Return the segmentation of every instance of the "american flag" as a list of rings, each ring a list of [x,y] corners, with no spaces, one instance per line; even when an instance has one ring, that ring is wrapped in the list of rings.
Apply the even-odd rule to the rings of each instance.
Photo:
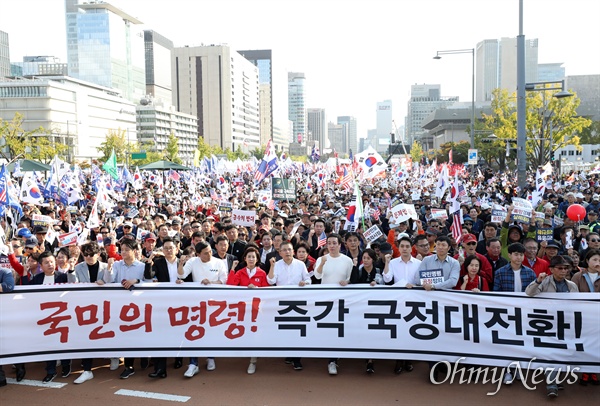
[[[460,243],[460,239],[462,235],[462,231],[461,212],[459,209],[452,214],[452,219],[453,219],[451,227],[451,232],[453,237],[457,243]]]
[[[374,210],[373,208],[372,217],[377,221],[379,221],[379,218],[381,214],[381,212],[378,206],[375,206]]]
[[[353,183],[354,181],[354,175],[351,169],[349,172],[344,165],[343,170],[343,175],[341,183],[341,186],[346,189],[352,189],[354,185]]]
[[[320,236],[318,237],[318,241],[317,248],[320,248],[326,245],[327,241],[327,238],[325,232],[322,232]]]

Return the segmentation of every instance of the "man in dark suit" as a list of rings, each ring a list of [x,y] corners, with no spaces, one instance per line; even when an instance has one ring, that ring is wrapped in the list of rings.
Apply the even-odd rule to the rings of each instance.
[[[9,269],[4,268],[0,268],[0,293],[8,293],[13,291],[15,283],[12,271]],[[5,372],[0,364],[0,387],[8,385],[6,379]],[[17,380],[19,381],[23,379],[22,378]],[[24,367],[23,369],[23,375],[24,373]]]
[[[264,266],[267,267],[269,266],[271,258],[275,258],[276,261],[278,261],[282,259],[282,258],[279,252],[280,248],[281,245],[284,239],[284,235],[280,232],[273,232],[272,235],[272,242],[274,250],[274,251],[268,254],[267,253],[266,260]]]
[[[222,260],[225,264],[227,271],[234,270],[237,265],[239,261],[235,255],[229,253],[229,241],[228,237],[224,235],[219,235],[216,240],[215,249],[213,252],[213,257]]]
[[[227,253],[235,256],[240,263],[243,259],[243,255],[246,248],[247,243],[243,241],[238,239],[238,229],[236,225],[230,224],[225,227],[225,231],[229,242],[229,247]]]
[[[168,283],[181,283],[178,277],[177,271],[178,269],[177,246],[174,240],[169,237],[164,237],[163,242],[162,250],[163,255],[157,254],[153,254],[147,259],[144,274],[144,278],[148,280],[156,279],[157,282]],[[167,360],[165,357],[153,357],[154,365],[154,371],[147,375],[152,378],[167,378],[166,366]],[[182,364],[182,358],[175,358],[175,369],[181,368]]]
[[[48,251],[45,251],[38,256],[38,261],[43,272],[35,275],[30,283],[32,285],[48,285],[71,282],[75,282],[74,271],[70,271],[66,274],[55,272],[56,268],[56,260],[52,252]],[[41,381],[44,383],[49,383],[57,376],[56,367],[56,360],[51,361],[47,361],[46,368],[47,376]],[[67,360],[61,360],[62,370],[62,377],[65,378],[69,376],[71,372],[71,359]]]

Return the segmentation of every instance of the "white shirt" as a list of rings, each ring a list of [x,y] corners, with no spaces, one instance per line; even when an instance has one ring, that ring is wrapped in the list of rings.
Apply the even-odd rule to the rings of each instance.
[[[49,275],[51,276],[45,275],[44,278],[43,283],[41,284],[46,285],[51,285],[55,284],[55,279],[54,275]]]
[[[312,283],[305,264],[297,259],[293,258],[291,263],[288,266],[283,259],[276,262],[274,268],[274,276],[272,279],[268,277],[267,279],[270,285],[285,286],[297,286],[302,280],[307,284]]]
[[[321,279],[321,284],[338,284],[342,281],[349,281],[352,272],[353,264],[353,260],[349,257],[341,254],[337,257],[333,257],[329,254],[323,256],[328,258],[327,259],[324,265],[321,273],[317,272],[322,261],[323,257],[320,257],[317,260],[315,264],[315,270],[314,275],[316,279]]]
[[[200,282],[205,279],[209,280],[212,283],[219,281],[223,284],[225,284],[227,280],[227,269],[222,260],[217,258],[211,257],[210,261],[204,263],[198,256],[187,261],[183,267],[184,274],[179,276],[179,278],[183,279],[191,273],[194,282]]]
[[[514,292],[522,292],[521,269],[515,271],[513,268],[514,276]]]
[[[261,263],[264,264],[266,263],[266,258],[268,254],[274,251],[274,249],[272,245],[270,249],[267,249],[269,250],[263,248],[260,260]]]
[[[173,283],[175,283],[179,277],[178,272],[178,258],[175,258],[174,262],[173,263],[169,262],[165,257],[165,262],[166,262],[169,275],[169,280]]]
[[[401,257],[390,260],[388,273],[383,273],[383,280],[387,283],[393,280],[394,284],[398,284],[402,286],[406,286],[406,284],[418,284],[420,279],[418,270],[421,263],[421,261],[411,256],[408,262],[404,262]]]

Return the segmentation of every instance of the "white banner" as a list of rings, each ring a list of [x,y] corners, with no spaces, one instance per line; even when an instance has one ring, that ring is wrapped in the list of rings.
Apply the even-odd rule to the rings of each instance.
[[[448,218],[448,211],[447,213],[446,209],[431,209],[431,218],[434,219],[447,220]]]
[[[255,224],[255,220],[256,212],[251,210],[232,210],[232,223],[237,225],[246,226],[252,226]]]
[[[399,204],[390,209],[393,216],[393,223],[398,224],[406,221],[411,218],[418,221],[418,216],[415,209],[414,205],[410,204]]]
[[[532,361],[531,368],[564,365],[578,366],[583,371],[600,373],[600,302],[594,293],[544,294],[534,298],[514,293],[474,293],[459,291],[427,291],[386,286],[377,287],[363,286],[332,287],[326,286],[251,289],[223,286],[203,286],[191,283],[179,285],[151,283],[140,285],[130,292],[119,285],[72,284],[26,287],[17,287],[13,293],[0,294],[0,364],[68,358],[163,356],[271,357],[364,358],[456,361],[465,355],[472,364],[505,366],[519,360],[524,368]]]
[[[383,233],[382,232],[377,225],[373,225],[373,226],[366,230],[363,234],[367,242],[371,243],[375,241],[381,237],[383,237]]]

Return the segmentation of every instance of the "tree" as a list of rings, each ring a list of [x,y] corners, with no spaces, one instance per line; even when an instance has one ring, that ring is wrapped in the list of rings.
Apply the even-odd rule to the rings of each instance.
[[[600,121],[593,121],[590,126],[586,128],[581,132],[580,137],[580,144],[587,145],[585,144],[600,145]]]
[[[125,130],[117,129],[119,130],[109,130],[105,140],[100,147],[97,147],[98,152],[104,154],[98,159],[102,162],[105,162],[109,157],[114,148],[118,163],[124,163],[128,161],[127,154],[137,151],[136,147],[136,143],[130,143],[127,139]]]
[[[250,151],[250,155],[255,157],[259,160],[262,160],[266,152],[266,145],[264,145],[257,147]]]
[[[468,150],[470,146],[469,142],[465,141],[460,141],[462,142],[454,143],[450,142],[442,144],[436,152],[437,163],[449,162],[449,152],[452,148],[453,156],[453,162],[458,164],[468,162]]]
[[[526,96],[526,131],[527,141],[526,148],[527,160],[530,167],[536,167],[544,164],[550,160],[556,150],[567,145],[579,145],[580,141],[579,135],[583,130],[591,125],[591,120],[577,116],[576,109],[579,105],[580,101],[575,93],[572,97],[560,98],[553,97],[554,90],[528,92]],[[491,145],[504,148],[508,139],[516,140],[517,134],[516,96],[503,89],[497,89],[493,91],[492,112],[489,116],[483,112],[483,132],[488,135],[492,133],[501,139]],[[498,150],[495,150],[496,155],[500,155]]]
[[[181,164],[182,162],[178,155],[179,150],[177,137],[171,133],[168,140],[167,145],[164,151],[164,158],[169,161]]]
[[[421,161],[421,160],[424,155],[422,147],[420,143],[416,141],[414,141],[412,145],[410,153],[412,160],[413,163],[417,163]]]
[[[56,154],[65,160],[65,155],[68,150],[68,146],[56,141],[55,137],[47,130],[42,127],[40,127],[32,131],[24,131],[22,127],[24,119],[20,113],[16,113],[12,120],[8,121],[0,119],[0,139],[4,141],[2,147],[0,147],[0,156],[10,162],[22,158],[30,159],[45,162],[49,162]]]

